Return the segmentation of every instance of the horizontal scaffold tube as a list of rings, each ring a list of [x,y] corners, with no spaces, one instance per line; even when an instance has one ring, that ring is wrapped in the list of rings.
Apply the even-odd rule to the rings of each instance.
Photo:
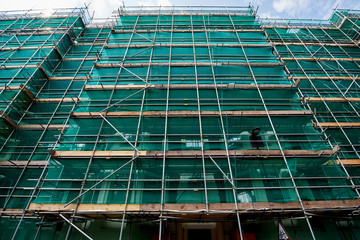
[[[46,71],[43,66],[39,63],[35,65],[33,64],[17,65],[4,65],[0,66],[0,69],[14,69],[31,68],[36,68],[40,69],[47,79],[49,79],[49,76],[48,76]]]
[[[112,32],[115,33],[133,33],[131,32],[139,33],[158,32],[263,32],[263,30],[261,29],[235,29],[235,30],[230,28],[228,29],[189,29],[191,28],[185,29],[167,29],[161,28],[163,29],[142,29],[128,30],[112,29]]]
[[[27,68],[37,68],[37,65],[29,64],[25,65],[4,65],[0,66],[0,69],[12,69]]]
[[[336,46],[347,47],[357,47],[355,48],[359,47],[355,44],[351,44],[337,43],[328,43],[310,42],[273,42],[270,44],[275,45],[289,45],[302,46],[306,45],[323,46],[333,46],[338,47]]]
[[[71,116],[75,118],[100,118],[100,115],[108,117],[137,117],[141,114],[142,116],[149,117],[165,117],[166,115],[169,117],[199,117],[199,111],[167,111],[169,112],[163,111],[144,111],[142,112],[134,111],[132,112],[106,112],[108,113],[102,112],[72,112]],[[311,115],[313,111],[309,110],[272,110],[268,111],[269,115],[276,116],[294,116]],[[221,113],[222,115],[239,117],[242,116],[255,116],[253,117],[262,116],[267,116],[267,111],[222,111]],[[220,116],[220,111],[200,111],[200,115],[205,117],[206,116]]]
[[[37,36],[46,35],[50,35],[54,33],[54,30],[56,31],[56,34],[63,34],[67,33],[67,28],[63,28],[64,30],[57,29],[52,30],[45,30],[39,29],[33,28],[35,29],[28,30],[24,30],[20,31],[17,29],[9,30],[9,29],[2,33],[2,36],[14,36],[15,33],[17,37],[18,36]]]
[[[167,62],[158,62],[130,63],[97,63],[95,62],[94,64],[96,68],[110,68],[123,67],[127,68],[140,67],[148,67],[149,65],[154,66],[169,66],[169,65],[173,67],[187,67],[196,66],[200,67],[205,66],[249,66],[247,65],[254,66],[265,67],[280,66],[284,64],[281,62],[275,62],[271,63],[265,62],[212,62],[214,63],[206,62],[171,62],[170,64]]]
[[[67,151],[59,151],[51,150],[50,153],[54,158],[71,158],[71,159],[91,157],[91,156],[104,158],[111,157],[133,157],[134,151]],[[282,155],[281,150],[263,150],[250,149],[246,150],[229,150],[228,152],[229,156],[236,157],[259,157],[261,158],[266,157],[281,157]],[[284,154],[288,157],[309,156],[331,156],[341,149],[339,146],[335,146],[333,149],[319,150],[283,150]],[[164,156],[171,158],[190,158],[199,157],[201,158],[202,154],[202,150],[189,150],[185,151],[177,150],[171,151],[166,151]],[[203,153],[205,157],[227,157],[227,151],[223,150],[204,150]],[[139,157],[144,157],[159,158],[163,157],[164,153],[163,151],[139,151]]]
[[[215,89],[215,85],[213,84],[171,84],[168,86],[167,84],[152,84],[147,87],[149,89],[166,89],[169,87],[169,89]],[[135,84],[127,85],[107,85],[101,84],[103,85],[85,85],[85,90],[110,90],[114,89],[119,90],[126,90],[141,89],[145,88],[145,85],[141,84],[133,85]],[[254,84],[236,84],[232,83],[228,84],[223,84],[219,83],[221,84],[216,84],[216,88],[223,89],[223,88],[236,89],[257,89],[257,86]],[[297,87],[297,84],[294,85],[290,84],[258,84],[259,89],[273,89],[292,88]]]
[[[336,58],[312,57],[294,57],[296,58],[290,57],[283,57],[282,60],[287,61],[293,61],[297,60],[302,61],[360,61],[360,58]]]
[[[51,49],[55,47],[52,45],[48,46],[40,46],[42,47],[36,46],[30,46],[14,47],[4,47],[0,48],[0,51],[4,51],[21,50],[36,50],[40,48],[43,49]]]
[[[318,30],[322,29],[333,30],[338,30],[338,28],[334,27],[327,27],[311,26],[303,26],[297,25],[299,26],[294,26],[286,25],[288,26],[274,25],[271,25],[267,26],[263,26],[263,28],[270,29],[276,28],[283,29],[320,29]]]
[[[315,80],[347,80],[352,80],[356,79],[356,80],[360,79],[359,77],[341,76],[329,76],[331,77],[325,76],[289,76],[290,80],[292,78],[298,80],[296,79],[303,80],[308,80],[306,79]]]

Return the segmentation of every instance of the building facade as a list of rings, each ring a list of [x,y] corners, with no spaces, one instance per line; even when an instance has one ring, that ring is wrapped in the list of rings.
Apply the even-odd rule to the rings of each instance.
[[[359,79],[360,69],[360,11],[335,9],[329,20],[297,19],[261,19],[251,7],[120,7],[113,17],[99,22],[90,18],[86,8],[0,12],[0,144],[0,239],[172,239],[180,240],[203,239],[243,240],[262,239],[360,239],[359,205],[360,167],[360,91]]]

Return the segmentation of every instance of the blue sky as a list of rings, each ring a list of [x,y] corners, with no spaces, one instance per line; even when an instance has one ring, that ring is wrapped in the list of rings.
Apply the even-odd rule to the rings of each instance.
[[[291,18],[304,18],[327,19],[329,18],[334,8],[338,5],[338,8],[353,9],[360,10],[360,0],[253,0],[250,4],[256,7],[259,6],[258,14],[262,17]],[[65,7],[84,6],[84,3],[89,4],[90,2],[89,9],[92,14],[95,10],[95,17],[100,18],[105,18],[111,15],[112,11],[117,9],[122,4],[122,0],[9,0],[4,4],[0,4],[0,10],[14,10],[34,8],[39,9],[60,8]],[[169,6],[187,6],[191,5],[196,6],[204,5],[226,6],[249,6],[249,0],[124,0],[125,6],[152,6],[156,5]]]

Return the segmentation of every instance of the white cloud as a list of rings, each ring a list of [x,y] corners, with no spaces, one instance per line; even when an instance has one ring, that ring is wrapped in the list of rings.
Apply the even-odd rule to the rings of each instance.
[[[292,16],[295,16],[300,13],[306,10],[310,11],[311,10],[310,6],[312,2],[312,0],[274,0],[273,3],[273,8],[279,13],[284,13],[284,12]]]
[[[95,17],[98,18],[105,18],[110,17],[112,12],[117,10],[122,4],[122,1],[120,0],[93,0],[89,7],[89,11],[91,15],[95,10]]]
[[[280,13],[285,18],[306,18],[325,19],[329,19],[329,18],[333,12],[334,8],[338,5],[339,9],[343,7],[348,8],[350,4],[352,9],[356,9],[356,5],[360,6],[360,3],[349,3],[352,1],[344,0],[273,0],[272,4],[274,11]]]
[[[87,4],[91,2],[89,8],[89,12],[92,16],[94,10],[96,18],[105,18],[110,17],[112,12],[117,10],[121,5],[123,1],[125,1],[125,6],[130,5],[146,6],[166,6],[190,4],[191,5],[234,5],[234,1],[239,5],[247,5],[249,1],[255,8],[259,5],[259,15],[262,17],[272,17],[293,18],[297,17],[302,18],[321,18],[328,19],[333,11],[334,7],[339,3],[339,8],[345,8],[360,9],[360,0],[198,0],[191,2],[191,0],[110,0],[7,0],[1,0],[7,3],[5,4],[0,4],[0,10],[14,10],[64,8],[83,7],[85,2]]]
[[[137,3],[137,5],[146,7],[147,6],[172,6],[172,3],[168,0],[142,0]]]

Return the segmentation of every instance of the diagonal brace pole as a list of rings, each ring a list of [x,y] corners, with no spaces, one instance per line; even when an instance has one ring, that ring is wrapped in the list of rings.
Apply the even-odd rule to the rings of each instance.
[[[150,85],[151,84],[146,84],[145,87],[126,97],[109,106],[100,111],[101,112],[103,112],[116,105],[117,105],[122,102],[139,93],[143,91],[149,87]]]
[[[85,194],[93,189],[101,183],[107,179],[120,170],[130,163],[134,161],[135,159],[139,157],[140,156],[135,156],[130,160],[111,173],[98,182],[88,189],[76,197],[65,205],[64,208],[65,208],[73,202],[78,199]]]
[[[133,75],[137,78],[146,83],[148,82],[133,72],[123,66],[123,62],[122,64],[121,62],[119,66],[126,71]]]
[[[344,93],[344,95],[346,95],[348,91],[349,91],[351,87],[354,83],[358,77],[358,76],[357,74],[354,78],[353,76],[353,80],[349,86]]]
[[[130,145],[137,153],[140,153],[140,151],[128,140],[126,138],[121,132],[117,130],[117,128],[110,123],[103,115],[101,112],[100,115],[115,131]]]
[[[74,224],[66,218],[61,214],[59,212],[59,216],[62,218],[68,223],[82,234],[87,238],[90,240],[94,240],[84,232]]]
[[[218,165],[215,161],[210,155],[209,157],[210,159],[219,170],[229,182],[232,186],[233,187],[235,188],[233,181],[231,181],[228,177]]]

